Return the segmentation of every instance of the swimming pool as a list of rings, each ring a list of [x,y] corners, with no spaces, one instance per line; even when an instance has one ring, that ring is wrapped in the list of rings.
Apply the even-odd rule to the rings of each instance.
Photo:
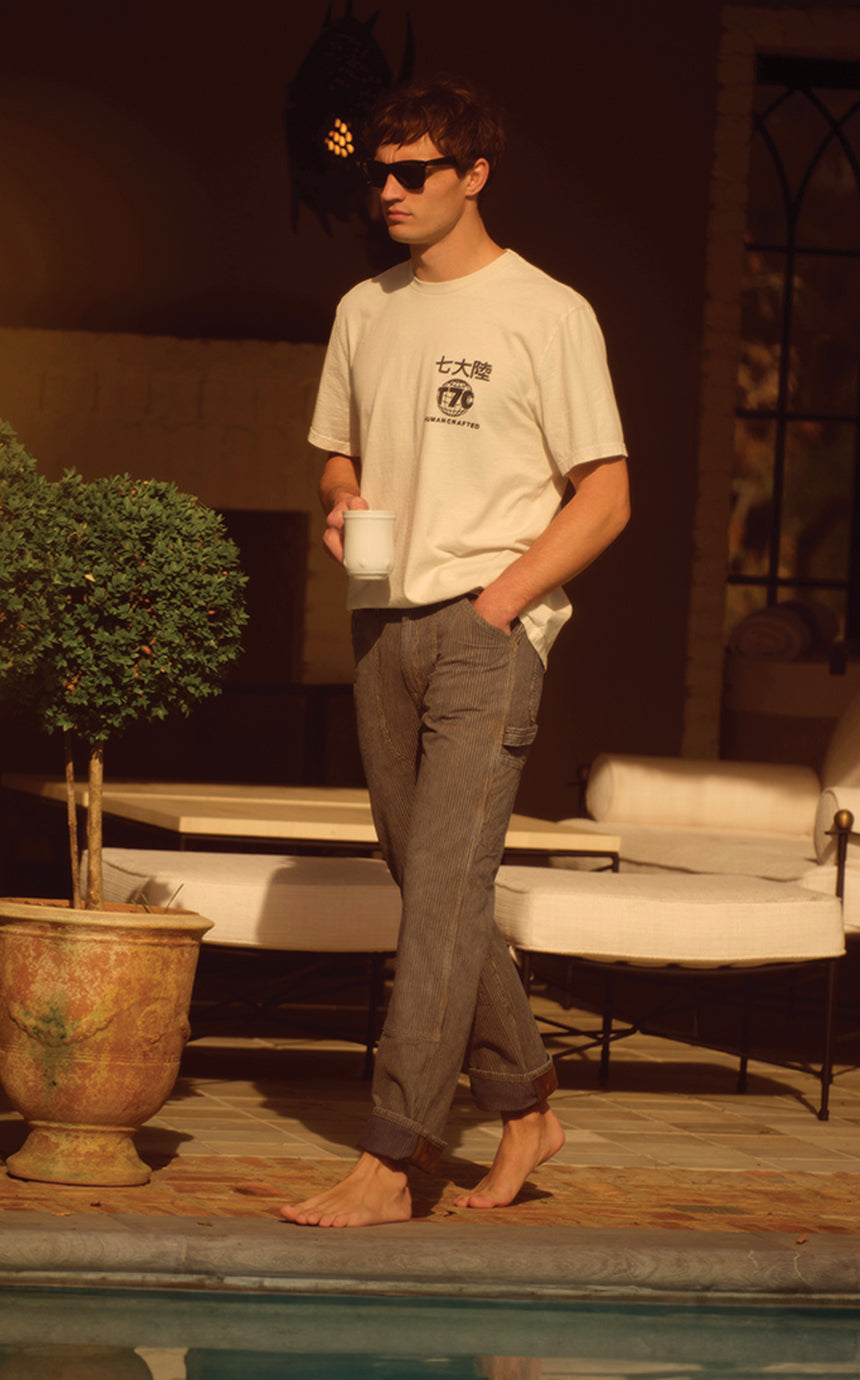
[[[214,1291],[45,1288],[15,1285],[0,1288],[0,1380],[271,1380],[410,1380],[483,1376],[493,1380],[550,1380],[561,1376],[715,1380],[768,1377],[860,1376],[860,1307],[779,1307],[733,1303],[548,1302],[523,1300],[411,1299],[339,1295],[219,1293]]]

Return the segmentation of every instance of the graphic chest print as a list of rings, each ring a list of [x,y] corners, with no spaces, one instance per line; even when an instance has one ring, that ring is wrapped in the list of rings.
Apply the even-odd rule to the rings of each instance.
[[[426,416],[426,423],[444,423],[462,426],[475,430],[480,429],[480,423],[471,415],[479,396],[474,385],[490,383],[493,365],[483,360],[448,357],[443,354],[434,364],[437,377],[435,395],[436,413]]]

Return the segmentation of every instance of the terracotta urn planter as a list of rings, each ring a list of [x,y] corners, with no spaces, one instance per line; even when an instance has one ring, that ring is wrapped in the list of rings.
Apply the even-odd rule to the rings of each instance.
[[[195,913],[178,911],[144,911],[130,906],[99,911],[67,909],[57,902],[0,901],[0,1081],[11,1103],[32,1128],[24,1146],[6,1161],[9,1174],[29,1180],[97,1186],[146,1184],[151,1172],[135,1150],[130,1136],[160,1109],[172,1090],[189,1033],[188,1012],[201,939],[212,923]]]

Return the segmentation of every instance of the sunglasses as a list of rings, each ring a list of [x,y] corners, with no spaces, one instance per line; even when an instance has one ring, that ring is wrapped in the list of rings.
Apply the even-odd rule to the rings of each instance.
[[[449,157],[439,157],[426,160],[403,160],[387,163],[376,160],[368,160],[362,164],[363,171],[371,187],[379,190],[383,189],[389,176],[393,176],[403,188],[409,191],[419,191],[424,187],[428,169],[433,167],[448,166],[457,167],[456,159]]]

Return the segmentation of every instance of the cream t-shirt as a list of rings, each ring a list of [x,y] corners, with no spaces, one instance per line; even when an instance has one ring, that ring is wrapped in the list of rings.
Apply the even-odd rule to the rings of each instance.
[[[547,276],[510,250],[485,268],[462,279],[439,283],[420,282],[407,262],[353,288],[339,304],[325,362],[309,438],[316,447],[361,459],[361,493],[371,508],[395,511],[395,564],[389,580],[349,582],[348,607],[409,607],[427,605],[484,587],[531,545],[558,512],[568,472],[583,463],[627,454],[607,365],[603,338],[591,307],[579,294]],[[571,609],[560,588],[525,611],[521,620],[543,660]]]

